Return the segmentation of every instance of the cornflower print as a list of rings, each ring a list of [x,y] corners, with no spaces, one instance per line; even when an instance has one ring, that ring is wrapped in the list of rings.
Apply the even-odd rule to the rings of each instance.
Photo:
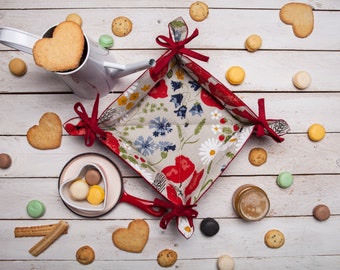
[[[199,156],[201,156],[201,160],[205,165],[210,163],[215,157],[218,152],[219,152],[221,147],[223,143],[213,138],[209,138],[209,139],[202,143],[200,148],[199,149]]]
[[[140,136],[135,140],[134,144],[136,148],[136,150],[144,156],[152,155],[154,152],[158,147],[158,145],[154,142],[152,137],[150,136],[149,135],[146,139],[142,136]]]
[[[156,118],[151,120],[149,126],[150,129],[155,129],[154,133],[153,131],[153,136],[156,137],[160,136],[164,136],[172,131],[171,125],[168,121],[167,118],[162,117],[162,120],[161,117],[156,117]]]
[[[160,141],[159,143],[160,151],[163,151],[168,152],[169,150],[174,151],[176,150],[176,145],[170,142],[166,141]]]

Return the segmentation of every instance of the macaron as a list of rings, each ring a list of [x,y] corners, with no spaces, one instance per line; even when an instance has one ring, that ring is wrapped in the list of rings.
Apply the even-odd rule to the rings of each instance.
[[[225,76],[228,82],[233,85],[238,85],[242,83],[244,81],[245,77],[245,72],[243,68],[239,66],[231,66],[227,71]]]
[[[260,36],[255,34],[253,34],[248,37],[245,42],[245,48],[250,52],[254,52],[258,50],[261,46],[262,44],[262,40]]]
[[[219,230],[219,225],[217,221],[215,219],[211,218],[207,218],[203,219],[200,225],[200,229],[203,234],[210,237],[216,234]]]
[[[304,71],[299,71],[293,76],[292,81],[295,87],[301,90],[306,89],[311,83],[311,77],[308,72]]]
[[[105,35],[101,35],[99,39],[99,45],[100,45],[105,48],[107,48],[107,49],[112,47],[114,43],[114,42],[113,38],[109,35],[103,34]]]
[[[69,189],[72,199],[78,201],[84,200],[87,198],[89,191],[89,187],[85,180],[81,179],[80,180],[76,180],[70,185]]]
[[[226,254],[221,256],[220,256],[217,261],[217,266],[219,270],[233,270],[235,265],[234,261],[232,257]]]
[[[285,172],[281,172],[277,177],[276,181],[279,187],[283,188],[287,188],[291,186],[293,183],[293,176],[290,172],[284,171]]]
[[[30,217],[34,218],[38,218],[44,215],[46,210],[45,206],[41,201],[37,200],[32,200],[27,204],[26,209],[27,213]]]
[[[18,58],[13,58],[9,63],[8,67],[9,67],[10,72],[14,75],[20,77],[26,74],[27,70],[27,68],[26,64],[22,59]]]
[[[8,154],[4,153],[1,153],[0,156],[0,168],[2,169],[6,169],[10,167],[12,162],[11,158]]]
[[[90,187],[89,192],[86,199],[87,199],[88,202],[93,205],[98,205],[102,203],[104,201],[105,195],[104,189],[100,186],[98,185],[94,185]]]
[[[315,206],[313,210],[313,214],[314,218],[320,221],[324,221],[328,219],[329,219],[330,215],[331,215],[328,206],[324,205],[325,204],[322,204]]]
[[[101,175],[99,171],[95,169],[90,169],[86,171],[85,176],[85,181],[86,181],[88,185],[92,186],[93,185],[97,185],[101,180]]]
[[[80,26],[82,26],[82,20],[81,16],[75,13],[72,13],[68,15],[67,14],[66,21],[71,21],[76,23]]]
[[[324,127],[321,125],[316,123],[314,124],[313,124],[309,127],[307,132],[308,134],[309,139],[312,141],[317,142],[321,140],[325,137],[326,132]]]

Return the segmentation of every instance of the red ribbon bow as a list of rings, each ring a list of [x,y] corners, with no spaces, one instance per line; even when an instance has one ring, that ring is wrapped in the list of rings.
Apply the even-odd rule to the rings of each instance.
[[[196,206],[196,204],[192,205],[178,205],[171,203],[173,202],[165,201],[155,198],[154,201],[154,205],[160,207],[168,209],[171,209],[168,213],[163,216],[160,222],[160,227],[164,229],[166,229],[168,224],[171,220],[171,218],[184,216],[188,218],[189,224],[192,228],[193,226],[193,218],[197,218],[198,212],[192,208]]]
[[[170,32],[169,37],[162,35],[161,35],[156,38],[156,42],[161,46],[168,48],[168,52],[161,57],[154,68],[153,67],[153,71],[156,75],[157,74],[163,69],[176,54],[184,54],[202,61],[208,62],[209,57],[193,51],[189,49],[185,48],[185,44],[189,43],[191,40],[197,36],[199,32],[197,28],[196,28],[190,37],[188,37],[182,41],[174,42]]]
[[[77,128],[83,128],[85,131],[84,135],[85,145],[88,146],[92,146],[98,134],[99,136],[100,137],[105,138],[106,134],[106,132],[101,129],[98,125],[98,117],[97,119],[98,111],[99,99],[99,95],[98,93],[93,107],[91,117],[89,117],[83,105],[79,102],[78,102],[74,105],[74,109],[75,111],[81,119],[82,120],[77,126]]]
[[[279,136],[274,130],[270,128],[268,123],[266,119],[265,112],[264,99],[262,98],[258,100],[259,115],[258,116],[257,130],[256,133],[258,137],[265,135],[265,129],[271,137],[276,141],[278,142],[282,142],[284,139]]]

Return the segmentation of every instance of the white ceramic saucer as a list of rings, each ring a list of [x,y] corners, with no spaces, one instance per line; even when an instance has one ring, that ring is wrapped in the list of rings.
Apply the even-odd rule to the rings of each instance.
[[[121,175],[116,166],[111,160],[104,156],[96,153],[86,153],[77,156],[71,159],[64,167],[59,177],[59,181],[58,186],[59,193],[65,205],[73,212],[81,216],[88,217],[97,217],[103,215],[107,213],[114,208],[114,206],[118,203],[122,193],[123,188]],[[84,208],[82,204],[78,206],[75,204],[71,204],[60,192],[62,187],[71,179],[75,179],[79,174],[84,167],[84,166],[89,164],[96,164],[96,166],[100,168],[100,170],[104,177],[106,181],[105,189],[105,202],[101,208],[93,209],[88,209]]]

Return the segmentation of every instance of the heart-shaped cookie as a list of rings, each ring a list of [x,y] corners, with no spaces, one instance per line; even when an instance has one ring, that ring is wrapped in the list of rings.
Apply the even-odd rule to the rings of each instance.
[[[51,112],[47,112],[41,117],[39,121],[39,125],[35,125],[30,128],[27,133],[27,139],[30,145],[35,148],[43,150],[52,149],[58,148],[61,144],[62,132],[62,122],[57,114]]]
[[[83,33],[81,27],[76,23],[69,21],[60,23],[54,30],[51,38],[46,37],[38,40],[33,47],[33,54],[34,60],[37,65],[45,68],[50,71],[66,71],[71,70],[76,68],[80,65],[80,61],[82,56],[85,42]]]
[[[288,25],[292,25],[292,28],[295,35],[300,38],[304,38],[308,36],[312,33],[314,26],[314,19],[312,7],[310,5],[301,3],[288,3],[281,8],[280,13],[280,17],[281,21]]]
[[[130,222],[127,228],[120,228],[114,231],[112,235],[112,240],[115,246],[120,249],[128,252],[139,253],[143,250],[148,240],[149,234],[149,227],[146,221],[141,219],[137,219]]]

